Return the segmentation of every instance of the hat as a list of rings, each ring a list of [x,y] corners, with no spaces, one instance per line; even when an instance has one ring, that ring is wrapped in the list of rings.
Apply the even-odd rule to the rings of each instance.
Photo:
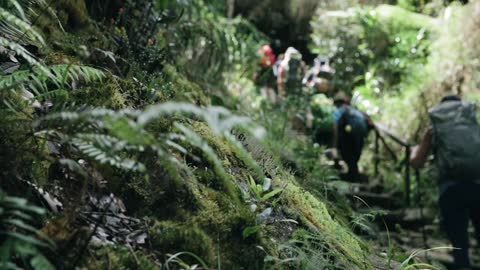
[[[461,101],[461,99],[458,95],[452,94],[448,95],[447,95],[442,98],[441,103],[449,101]]]
[[[349,98],[344,91],[338,91],[334,96],[334,104],[337,105],[348,104],[350,103],[350,99]]]

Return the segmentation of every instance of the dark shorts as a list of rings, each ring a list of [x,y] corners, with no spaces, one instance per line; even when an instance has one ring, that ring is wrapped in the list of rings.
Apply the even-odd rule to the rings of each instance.
[[[262,68],[258,73],[255,81],[256,85],[260,87],[264,87],[275,88],[276,83],[276,79],[273,73],[273,72],[272,68]]]

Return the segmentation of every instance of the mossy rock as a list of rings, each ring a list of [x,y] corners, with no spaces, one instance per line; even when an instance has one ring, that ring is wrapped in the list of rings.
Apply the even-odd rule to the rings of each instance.
[[[153,249],[164,254],[174,254],[180,252],[190,252],[198,256],[207,262],[212,263],[214,262],[216,257],[214,253],[216,249],[213,240],[200,228],[194,225],[169,221],[163,221],[161,222],[156,222],[153,226],[149,228],[150,241]],[[191,263],[199,263],[195,261],[191,261]],[[184,260],[188,261],[190,260],[186,259]]]

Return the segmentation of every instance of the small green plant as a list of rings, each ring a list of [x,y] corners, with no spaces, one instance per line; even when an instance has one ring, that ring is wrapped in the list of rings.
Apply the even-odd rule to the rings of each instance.
[[[261,230],[262,226],[260,225],[256,225],[254,226],[250,226],[245,228],[242,232],[242,237],[245,239],[252,235],[256,234],[257,232]]]
[[[162,268],[162,269],[166,270],[175,269],[178,267],[181,267],[181,269],[189,270],[204,269],[210,269],[206,263],[200,257],[193,253],[189,252],[178,252],[180,253],[172,254],[167,254],[168,258],[165,262]],[[185,257],[187,256],[192,258],[199,264],[190,264],[181,259],[182,256]]]
[[[436,247],[434,248],[417,250],[411,253],[408,258],[403,261],[400,266],[399,270],[419,269],[423,269],[442,270],[430,264],[426,263],[416,262],[411,262],[422,253],[426,253],[432,251],[438,250],[453,249],[450,247]]]
[[[385,215],[386,212],[381,210],[372,210],[367,213],[357,213],[353,214],[353,218],[351,222],[352,228],[353,229],[358,229],[371,235],[374,235],[375,233],[374,227],[372,227],[372,222],[377,218]]]
[[[252,176],[249,176],[249,185],[251,189],[254,194],[256,199],[259,203],[263,203],[267,201],[283,191],[283,189],[282,188],[278,188],[271,191],[267,192],[262,185],[256,183]]]

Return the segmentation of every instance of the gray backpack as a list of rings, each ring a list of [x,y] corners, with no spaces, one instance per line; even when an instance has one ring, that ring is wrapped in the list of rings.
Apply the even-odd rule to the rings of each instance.
[[[480,127],[476,118],[476,105],[472,103],[464,103],[460,101],[446,101],[430,110],[429,114],[433,124],[434,138],[434,146],[435,162],[440,178],[449,181],[471,181],[480,179]]]

